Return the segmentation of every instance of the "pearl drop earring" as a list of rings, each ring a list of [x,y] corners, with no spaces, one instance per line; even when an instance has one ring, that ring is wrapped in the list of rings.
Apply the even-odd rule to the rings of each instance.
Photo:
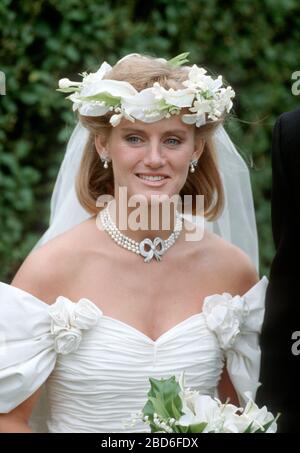
[[[195,166],[197,165],[198,161],[199,160],[192,160],[190,163],[190,172],[193,173],[195,172]]]
[[[100,154],[100,158],[102,162],[103,164],[104,162],[103,166],[106,170],[108,167],[109,158],[108,160],[106,157],[102,157]]]

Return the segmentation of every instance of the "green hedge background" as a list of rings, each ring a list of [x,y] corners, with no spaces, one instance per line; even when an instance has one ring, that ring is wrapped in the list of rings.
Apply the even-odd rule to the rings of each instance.
[[[74,121],[70,103],[56,89],[58,80],[63,77],[80,80],[78,73],[85,71],[96,71],[103,59],[112,65],[126,53],[139,52],[167,58],[190,50],[190,63],[206,66],[213,74],[222,73],[236,92],[235,113],[227,129],[247,162],[252,162],[251,176],[253,185],[260,244],[261,274],[269,275],[269,268],[274,253],[270,222],[270,200],[271,174],[270,155],[272,130],[276,117],[283,112],[297,108],[300,100],[291,93],[291,74],[300,69],[300,0],[231,1],[205,0],[133,0],[111,1],[104,0],[22,1],[0,0],[0,69],[6,74],[6,96],[0,96],[0,214],[1,228],[0,251],[0,279],[9,282],[23,260],[48,225],[50,196],[55,179]]]

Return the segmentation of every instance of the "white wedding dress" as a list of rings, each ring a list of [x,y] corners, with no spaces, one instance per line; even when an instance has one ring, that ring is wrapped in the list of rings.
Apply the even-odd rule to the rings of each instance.
[[[225,359],[230,377],[242,404],[245,398],[244,391],[251,391],[254,397],[258,384],[260,360],[259,336],[264,314],[264,300],[268,279],[264,277],[241,297],[227,294],[209,296],[205,298],[202,311],[177,324],[154,341],[137,329],[121,321],[105,315],[93,302],[85,298],[73,302],[61,295],[51,306],[26,291],[4,283],[0,283],[0,413],[7,413],[17,406],[42,386],[42,397],[34,410],[30,423],[34,431],[55,433],[66,432],[94,432],[101,433],[150,432],[150,428],[140,421],[132,428],[123,425],[130,420],[132,414],[142,409],[147,399],[147,394],[150,388],[149,377],[165,378],[185,372],[185,385],[204,394],[215,395]]]

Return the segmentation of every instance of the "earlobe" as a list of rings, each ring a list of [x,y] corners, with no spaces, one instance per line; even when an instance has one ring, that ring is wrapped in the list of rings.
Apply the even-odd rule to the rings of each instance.
[[[100,135],[96,135],[94,141],[96,150],[99,155],[99,156],[103,156],[108,157],[109,154],[108,153],[106,143],[104,143],[103,139]]]
[[[102,153],[104,151],[105,147],[103,141],[103,140],[99,135],[95,135],[95,139],[94,140],[96,149],[98,153]]]
[[[193,160],[194,159],[198,160],[201,156],[204,150],[205,146],[205,141],[204,139],[200,139],[197,143],[193,156]]]

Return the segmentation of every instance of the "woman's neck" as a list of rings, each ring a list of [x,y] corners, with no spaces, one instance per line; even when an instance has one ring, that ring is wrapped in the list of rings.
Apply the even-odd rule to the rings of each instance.
[[[147,207],[142,206],[133,208],[125,206],[120,206],[116,200],[116,203],[111,203],[108,208],[111,219],[122,234],[135,241],[139,242],[147,238],[152,240],[156,237],[159,237],[164,240],[168,239],[171,234],[174,230],[176,223],[176,213],[173,205],[168,207],[160,205],[155,206],[151,205]]]

